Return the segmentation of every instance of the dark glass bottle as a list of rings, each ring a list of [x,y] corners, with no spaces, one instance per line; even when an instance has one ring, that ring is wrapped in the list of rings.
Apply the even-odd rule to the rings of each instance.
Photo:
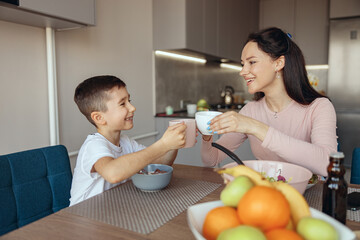
[[[345,172],[345,168],[343,164],[344,158],[344,154],[341,152],[338,152],[330,154],[330,162],[327,169],[328,175],[327,179],[323,186],[323,199],[322,212],[327,214],[344,224],[346,223],[347,201],[347,190],[348,186],[344,178]]]

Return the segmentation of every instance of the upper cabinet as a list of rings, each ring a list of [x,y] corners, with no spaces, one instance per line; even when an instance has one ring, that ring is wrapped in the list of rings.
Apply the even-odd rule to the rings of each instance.
[[[258,15],[259,4],[259,0],[153,0],[153,16],[154,50],[161,49],[165,50],[186,49],[218,57],[225,58],[235,61],[240,61],[241,55],[241,50],[249,33],[258,30],[258,25],[259,13]]]
[[[8,21],[28,25],[39,27],[51,27],[57,29],[64,29],[82,27],[91,25],[95,25],[95,0],[51,0],[0,0],[0,20]]]
[[[260,19],[259,25],[261,29],[264,28],[274,26],[278,27],[289,33],[293,36],[293,40],[297,43],[303,52],[307,64],[328,64],[328,35],[329,19],[328,8],[329,10],[328,0],[260,0]]]
[[[358,0],[330,0],[330,18],[335,18],[354,17],[359,17],[360,15],[360,1]]]

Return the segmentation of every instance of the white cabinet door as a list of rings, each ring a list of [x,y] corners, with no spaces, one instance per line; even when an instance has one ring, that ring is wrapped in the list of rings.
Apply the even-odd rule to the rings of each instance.
[[[360,15],[360,1],[358,0],[330,0],[330,18],[335,18],[354,17],[359,17]]]
[[[299,0],[297,0],[296,9],[296,17],[295,24],[296,34],[294,38],[296,42],[302,50],[305,57],[306,64],[312,65],[315,64],[328,64],[328,41],[329,23],[328,10],[328,0],[300,0],[302,4],[298,4]]]
[[[219,0],[219,11],[218,27],[219,25],[218,33],[218,49],[219,55],[225,58],[239,62],[241,61],[241,52],[249,33],[253,32],[258,30],[259,8],[259,0],[231,0],[223,1]]]
[[[246,39],[249,33],[258,30],[258,12],[259,0],[167,0],[153,0],[153,22],[154,50],[164,49],[162,50],[186,49],[196,51],[208,55],[240,61],[241,50]]]
[[[204,16],[204,52],[211,55],[217,56],[219,55],[218,48],[218,17],[219,19],[218,12],[218,4],[219,0],[206,0],[204,3],[204,11],[205,9]]]
[[[18,6],[14,7],[8,4],[0,4],[0,20],[21,24],[43,28],[48,27],[59,30],[63,30],[84,27],[91,25],[95,25],[95,0],[75,0],[77,1],[69,0],[20,0]]]
[[[328,64],[328,0],[260,0],[260,18],[259,23],[260,29],[271,27],[278,27],[292,35],[294,40],[302,50],[307,64],[309,65],[316,64]]]
[[[186,37],[186,48],[194,50],[201,52],[204,52],[204,27],[205,23],[204,16],[205,15],[204,4],[203,0],[196,0],[198,1],[191,0],[187,0],[186,3],[186,33],[185,31]]]
[[[95,25],[95,0],[50,0],[20,0],[20,5],[22,8],[48,15],[88,25]]]
[[[282,29],[285,31],[290,33],[294,36],[295,27],[294,29],[295,23],[295,0],[260,0],[260,16],[259,25],[260,29],[271,27],[277,27]]]
[[[153,8],[153,49],[156,50],[163,49],[161,50],[175,49],[179,49],[186,48],[186,0],[153,0],[152,4]]]

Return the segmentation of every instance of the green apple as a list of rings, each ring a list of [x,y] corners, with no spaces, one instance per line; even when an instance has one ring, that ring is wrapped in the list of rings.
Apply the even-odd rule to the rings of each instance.
[[[222,191],[220,195],[220,199],[223,203],[224,205],[233,207],[237,207],[239,201],[248,190],[254,186],[254,184],[251,179],[245,176],[239,176],[234,179],[234,180],[227,184],[227,186]]]
[[[266,240],[266,238],[262,231],[257,228],[250,226],[244,225],[242,225],[237,227],[228,229],[223,231],[218,235],[217,240],[240,240],[238,239],[245,240]]]
[[[208,108],[208,104],[206,100],[204,99],[200,99],[197,103],[197,107],[200,108],[204,108],[202,109]]]
[[[329,223],[323,220],[311,217],[303,217],[298,223],[296,229],[298,234],[299,234],[306,240],[338,240],[339,238],[338,234],[333,226]]]

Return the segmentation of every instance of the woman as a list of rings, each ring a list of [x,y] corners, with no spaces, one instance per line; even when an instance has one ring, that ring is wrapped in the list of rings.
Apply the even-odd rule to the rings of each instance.
[[[329,162],[329,154],[337,150],[336,121],[336,116],[334,108],[329,99],[320,94],[311,87],[308,80],[303,54],[297,45],[291,40],[291,36],[286,34],[278,28],[269,28],[256,33],[250,34],[242,53],[241,60],[243,67],[240,74],[246,82],[249,93],[254,94],[255,100],[245,105],[238,113],[231,111],[215,117],[208,126],[210,130],[218,134],[224,134],[217,142],[233,151],[237,148],[248,138],[254,155],[257,159],[289,162],[305,167],[314,173],[324,176],[328,175],[326,169]],[[224,153],[211,146],[212,136],[202,135],[202,159],[204,164],[208,166],[214,166],[220,162],[226,157]]]

